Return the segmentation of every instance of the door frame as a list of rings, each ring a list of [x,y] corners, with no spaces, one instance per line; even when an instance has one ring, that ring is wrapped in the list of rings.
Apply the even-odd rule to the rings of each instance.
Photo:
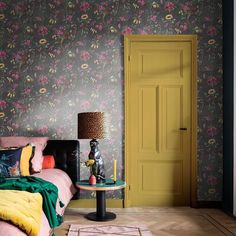
[[[124,172],[125,176],[125,180],[127,184],[125,191],[124,206],[128,208],[131,204],[129,193],[130,187],[129,183],[130,177],[129,169],[128,167],[133,163],[128,156],[130,144],[129,143],[129,135],[127,126],[129,118],[129,98],[130,76],[130,53],[131,43],[134,42],[156,41],[161,42],[161,41],[168,42],[191,42],[192,62],[191,90],[191,124],[190,137],[191,137],[190,152],[190,207],[197,207],[197,35],[124,35],[124,73],[125,107],[124,112],[125,116],[124,120],[125,124],[125,145],[124,150],[125,158],[124,156],[125,168]]]

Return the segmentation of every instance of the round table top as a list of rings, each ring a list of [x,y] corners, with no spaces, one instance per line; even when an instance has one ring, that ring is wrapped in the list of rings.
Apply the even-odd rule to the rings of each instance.
[[[90,185],[88,181],[89,180],[82,180],[76,183],[76,185],[79,189],[95,191],[101,191],[116,190],[121,189],[126,187],[126,183],[125,182],[121,180],[117,180],[115,184],[112,179],[106,179],[106,182],[104,183],[98,183],[95,185]]]

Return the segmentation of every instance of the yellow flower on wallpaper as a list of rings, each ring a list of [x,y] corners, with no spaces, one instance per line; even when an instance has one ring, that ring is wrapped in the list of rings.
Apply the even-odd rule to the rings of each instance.
[[[8,92],[7,97],[11,98],[15,97],[15,92]]]
[[[34,129],[31,127],[27,127],[27,131],[32,131]]]
[[[215,89],[209,89],[208,92],[209,96],[210,95],[216,94],[214,93],[216,92]]]
[[[83,14],[82,16],[81,14],[81,19],[84,20],[88,19],[88,15],[87,14]]]
[[[97,43],[93,43],[90,45],[92,46],[90,47],[95,49],[99,47]]]
[[[39,92],[42,94],[46,93],[47,89],[46,91],[46,88],[43,88],[39,89]]]
[[[153,2],[152,5],[153,8],[159,8],[159,4],[155,2]]]
[[[112,33],[116,33],[117,31],[115,27],[113,25],[112,27],[111,25],[110,30]]]
[[[210,144],[214,144],[215,143],[215,139],[209,139],[208,142]]]
[[[6,115],[5,114],[4,112],[0,112],[0,118],[2,118]]]
[[[47,43],[47,40],[45,39],[40,39],[39,42],[39,44],[43,45]]]
[[[0,69],[2,69],[6,66],[5,65],[4,63],[0,63]]]
[[[217,191],[213,188],[211,188],[207,191],[211,194],[213,194]]]
[[[33,82],[33,78],[29,75],[26,76],[26,81],[29,82]]]
[[[140,24],[141,22],[141,20],[137,18],[136,17],[133,21],[134,24]]]
[[[173,15],[171,14],[167,14],[169,15],[166,15],[165,19],[166,17],[166,20],[170,20],[173,19]]]
[[[52,24],[56,24],[57,21],[54,19],[49,19],[49,23]]]
[[[88,64],[82,64],[81,67],[83,69],[87,69],[88,68]]]
[[[29,33],[33,32],[33,30],[30,26],[26,26],[26,31]]]
[[[53,74],[57,72],[58,71],[54,68],[49,68],[49,72]]]
[[[214,39],[210,39],[209,41],[208,39],[208,44],[210,45],[215,44],[216,41]]]
[[[7,47],[10,48],[15,48],[15,43],[8,43]]]

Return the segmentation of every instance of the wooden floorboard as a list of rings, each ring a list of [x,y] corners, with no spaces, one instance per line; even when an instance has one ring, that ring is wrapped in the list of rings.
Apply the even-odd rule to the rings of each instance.
[[[95,210],[90,208],[70,209],[66,209],[63,225],[55,229],[56,236],[63,236],[67,235],[70,224],[115,224],[120,225],[124,224],[137,225],[146,225],[153,235],[162,236],[169,236],[173,235],[184,236],[219,236],[226,235],[231,236],[236,235],[236,219],[226,214],[219,209],[197,209],[186,207],[145,207],[141,208],[119,208],[107,209],[107,211],[111,211],[117,214],[117,218],[115,220],[106,222],[96,222],[87,220],[84,216],[88,213]]]

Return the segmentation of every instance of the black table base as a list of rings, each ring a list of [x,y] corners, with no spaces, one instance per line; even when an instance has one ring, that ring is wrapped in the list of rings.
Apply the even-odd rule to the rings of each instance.
[[[116,214],[115,214],[111,212],[106,212],[104,216],[101,216],[97,215],[97,212],[93,212],[88,214],[87,213],[86,218],[93,221],[107,221],[114,220],[116,218]]]
[[[106,200],[105,191],[96,191],[96,210],[98,211],[90,213],[86,215],[86,218],[90,220],[97,221],[107,221],[112,220],[116,218],[116,214],[115,214],[111,212],[106,212]]]

